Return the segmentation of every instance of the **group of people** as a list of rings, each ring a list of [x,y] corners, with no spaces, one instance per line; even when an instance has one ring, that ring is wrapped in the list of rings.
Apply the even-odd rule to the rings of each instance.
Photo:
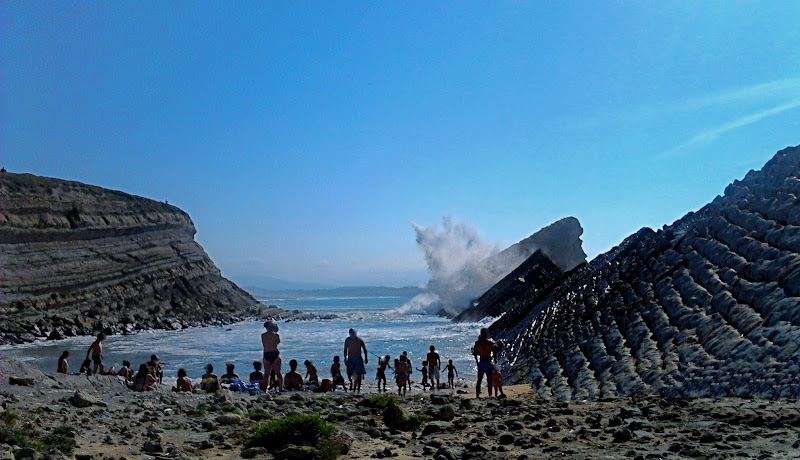
[[[370,355],[363,339],[352,328],[344,342],[343,351],[347,383],[342,374],[340,356],[334,356],[330,369],[331,379],[320,379],[317,369],[310,360],[304,360],[305,377],[298,372],[298,360],[289,360],[289,371],[285,375],[281,373],[282,361],[278,347],[281,342],[278,325],[273,321],[266,321],[264,325],[265,331],[261,336],[263,350],[262,361],[253,361],[253,371],[246,382],[235,372],[235,363],[226,363],[226,373],[220,377],[215,374],[213,365],[208,363],[198,385],[194,385],[186,370],[181,367],[173,391],[181,392],[194,390],[214,392],[221,388],[229,388],[244,391],[292,390],[309,389],[321,391],[332,391],[340,388],[360,393]],[[134,375],[129,361],[124,361],[121,370],[105,370],[103,363],[103,348],[102,343],[106,336],[102,332],[88,348],[86,357],[79,373],[123,376],[134,391],[151,391],[163,380],[163,369],[157,355],[152,355],[149,362],[141,364]],[[476,390],[476,396],[480,397],[483,376],[487,377],[489,395],[504,396],[500,371],[497,361],[499,348],[488,336],[488,330],[484,327],[472,349],[478,371]],[[421,388],[434,390],[454,387],[454,380],[459,374],[451,358],[443,368],[441,357],[432,344],[421,367],[416,370],[422,373]],[[406,351],[392,361],[390,354],[378,358],[376,379],[379,392],[387,392],[387,370],[393,371],[398,395],[405,395],[412,382],[411,378],[414,368]],[[58,361],[57,373],[69,373],[68,351],[64,351]],[[447,371],[447,386],[441,386],[441,370]]]

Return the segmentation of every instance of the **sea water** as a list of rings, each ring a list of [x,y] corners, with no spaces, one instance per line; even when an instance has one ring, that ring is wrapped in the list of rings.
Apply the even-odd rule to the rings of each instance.
[[[477,370],[470,348],[479,335],[479,329],[489,323],[454,323],[440,316],[402,313],[400,307],[411,299],[403,297],[367,298],[260,299],[262,303],[319,315],[335,315],[334,319],[278,322],[281,341],[279,347],[283,363],[282,371],[287,373],[290,359],[298,360],[298,370],[305,376],[304,360],[311,360],[317,368],[321,378],[328,378],[333,356],[338,355],[342,359],[344,341],[353,327],[365,342],[369,353],[366,382],[374,381],[378,356],[390,355],[392,360],[407,350],[415,369],[412,379],[418,383],[420,376],[419,369],[430,345],[434,345],[442,360],[442,369],[451,358],[461,378],[473,381]],[[260,336],[264,331],[262,319],[224,326],[192,328],[175,331],[146,331],[128,335],[109,336],[104,342],[104,363],[109,369],[113,364],[118,370],[123,360],[130,360],[135,370],[153,354],[158,355],[165,369],[165,382],[172,382],[179,368],[185,368],[190,377],[198,378],[206,364],[212,364],[218,376],[225,373],[225,363],[234,363],[238,374],[245,379],[253,369],[252,362],[263,358]],[[35,365],[47,373],[54,373],[59,355],[65,350],[70,350],[70,371],[76,373],[94,337],[76,337],[55,341],[41,341],[24,345],[3,347],[0,352]],[[387,377],[391,386],[392,373],[388,371]],[[442,383],[448,376],[442,371]]]

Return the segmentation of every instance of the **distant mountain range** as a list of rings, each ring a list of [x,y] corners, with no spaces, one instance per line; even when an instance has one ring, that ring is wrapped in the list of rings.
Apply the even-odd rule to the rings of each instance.
[[[357,286],[317,289],[269,289],[262,287],[247,286],[243,288],[257,298],[261,299],[270,298],[296,298],[349,297],[412,297],[422,292],[422,288],[409,286],[399,288],[376,286]]]

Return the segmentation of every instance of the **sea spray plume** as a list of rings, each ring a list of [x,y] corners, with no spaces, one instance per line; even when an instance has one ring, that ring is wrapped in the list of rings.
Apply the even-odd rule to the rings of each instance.
[[[450,314],[456,313],[469,305],[470,301],[477,297],[497,280],[496,264],[485,264],[488,258],[499,252],[498,246],[484,241],[473,226],[465,222],[460,222],[450,217],[444,217],[441,228],[436,226],[424,227],[412,224],[416,234],[416,241],[424,253],[430,276],[426,292],[418,295],[399,310],[403,312],[437,313],[442,310]]]
[[[418,313],[435,314],[443,312],[453,316],[470,307],[472,302],[538,250],[563,271],[568,271],[585,262],[586,254],[582,251],[580,236],[584,231],[575,217],[563,218],[543,228],[521,241],[501,251],[495,245],[485,242],[474,227],[445,216],[441,229],[435,226],[422,227],[412,224],[417,236],[417,243],[424,252],[430,275],[430,279],[424,293],[415,297],[399,309],[398,313]]]

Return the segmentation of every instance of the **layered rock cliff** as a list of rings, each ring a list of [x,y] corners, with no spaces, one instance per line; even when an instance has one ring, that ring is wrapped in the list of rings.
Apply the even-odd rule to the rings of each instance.
[[[225,278],[194,239],[195,228],[188,214],[167,204],[85,184],[24,174],[0,173],[0,343],[20,343],[40,337],[58,338],[71,335],[127,332],[147,328],[173,328],[232,321],[251,315],[282,312],[269,311],[247,293]]]
[[[800,146],[779,151],[760,171],[750,171],[742,181],[736,181],[709,205],[656,232],[645,228],[625,240],[622,244],[574,271],[553,288],[526,298],[490,328],[495,338],[505,339],[506,381],[531,383],[539,395],[566,400],[647,394],[681,397],[757,396],[767,398],[800,397],[800,184]]]

